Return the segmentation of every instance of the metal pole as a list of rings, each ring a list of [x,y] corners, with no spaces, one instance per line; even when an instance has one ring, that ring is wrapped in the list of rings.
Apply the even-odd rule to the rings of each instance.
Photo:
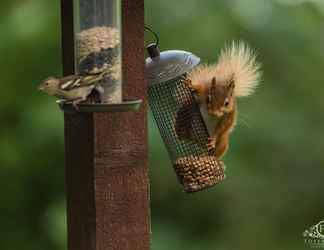
[[[65,145],[68,237],[68,250],[74,250],[148,250],[150,243],[150,224],[148,162],[147,131],[147,108],[146,100],[139,112],[113,113],[65,113]],[[147,87],[144,76],[144,0],[123,0],[123,93],[125,99],[145,99]],[[62,32],[63,64],[64,74],[71,74],[74,70],[73,14],[73,0],[61,0],[62,8]]]

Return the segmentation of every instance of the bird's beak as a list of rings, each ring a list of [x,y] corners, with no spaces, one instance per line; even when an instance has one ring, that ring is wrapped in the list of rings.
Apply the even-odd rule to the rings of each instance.
[[[44,89],[42,85],[40,85],[39,87],[38,85],[38,90],[41,91],[45,90]]]

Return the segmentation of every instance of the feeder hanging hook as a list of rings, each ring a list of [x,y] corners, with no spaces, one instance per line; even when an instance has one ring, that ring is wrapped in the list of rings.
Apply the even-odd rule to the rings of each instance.
[[[160,56],[160,51],[158,47],[159,43],[159,37],[156,32],[155,32],[150,28],[146,26],[145,25],[145,29],[154,35],[155,39],[155,41],[154,43],[150,43],[150,44],[146,46],[146,48],[150,57],[152,58]]]

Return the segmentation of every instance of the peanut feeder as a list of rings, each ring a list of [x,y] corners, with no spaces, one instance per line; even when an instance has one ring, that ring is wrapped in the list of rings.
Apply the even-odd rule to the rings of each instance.
[[[185,82],[186,80],[186,73],[199,64],[200,59],[192,53],[177,50],[165,51],[160,53],[157,44],[152,44],[147,47],[150,57],[146,59],[146,76],[149,82],[148,98],[149,104],[158,127],[169,154],[179,181],[187,193],[196,192],[211,187],[220,182],[225,178],[223,162],[217,160],[207,149],[207,144],[209,135],[206,127],[201,115],[199,106],[196,101],[191,91]]]

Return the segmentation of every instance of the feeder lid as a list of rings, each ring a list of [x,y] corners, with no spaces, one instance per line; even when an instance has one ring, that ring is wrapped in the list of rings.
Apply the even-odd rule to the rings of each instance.
[[[157,56],[150,58],[146,58],[146,76],[150,84],[155,84],[168,81],[176,78],[188,72],[195,66],[199,64],[200,58],[189,52],[177,50],[170,50],[162,52]]]

